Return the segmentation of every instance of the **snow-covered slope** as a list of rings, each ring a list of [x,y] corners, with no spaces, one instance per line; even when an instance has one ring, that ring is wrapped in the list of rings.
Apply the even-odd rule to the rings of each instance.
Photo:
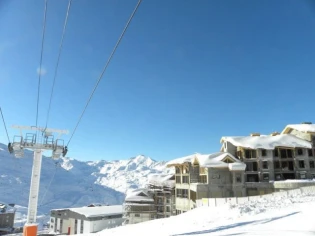
[[[307,193],[269,199],[262,198],[259,200],[237,205],[228,204],[218,207],[201,207],[177,216],[169,218],[150,221],[133,225],[129,225],[107,230],[94,234],[87,234],[101,236],[116,235],[145,236],[150,235],[163,236],[170,235],[174,236],[185,235],[258,235],[262,236],[269,235],[294,235],[302,236],[315,234],[314,214],[315,208],[315,192],[313,193]]]
[[[85,205],[94,202],[112,204],[120,204],[124,201],[125,193],[130,188],[132,189],[144,186],[147,182],[147,177],[151,174],[165,172],[165,162],[157,162],[145,156],[138,156],[128,160],[107,162],[109,161],[82,162],[71,158],[62,158],[57,162],[47,157],[43,157],[41,179],[39,202],[39,211],[44,213],[53,208],[72,207]],[[6,145],[0,143],[0,202],[13,203],[23,206],[28,206],[28,199],[33,156],[32,152],[25,150],[25,158],[17,159],[12,155],[7,152]]]

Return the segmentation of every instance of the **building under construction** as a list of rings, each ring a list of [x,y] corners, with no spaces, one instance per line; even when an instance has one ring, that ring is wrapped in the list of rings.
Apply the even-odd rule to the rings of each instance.
[[[153,175],[149,180],[149,182],[145,188],[135,190],[128,194],[126,197],[124,205],[124,216],[125,220],[124,224],[134,224],[155,219],[170,217],[171,215],[175,215],[176,211],[175,206],[175,176],[171,174],[172,175]]]

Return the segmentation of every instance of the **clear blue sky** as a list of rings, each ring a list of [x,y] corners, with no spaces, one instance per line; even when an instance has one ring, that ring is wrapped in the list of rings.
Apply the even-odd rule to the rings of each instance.
[[[221,136],[246,135],[252,132],[268,133],[282,130],[286,124],[314,121],[315,55],[315,5],[311,1],[295,0],[236,1],[228,0],[143,0],[143,1],[94,96],[70,144],[68,156],[83,160],[104,160],[123,159],[140,154],[147,155],[157,160],[168,160],[196,152],[209,153],[219,150]],[[53,99],[49,127],[73,130],[80,114],[115,43],[138,0],[73,0]],[[38,77],[36,71],[39,61],[44,0],[0,0],[0,103],[9,127],[14,124],[35,125],[35,120]],[[44,125],[61,34],[68,0],[48,1],[46,37],[44,48],[43,65],[47,72],[42,78],[40,99],[39,124]],[[7,143],[2,123],[0,129],[0,142]],[[11,138],[18,131],[8,128]],[[63,136],[67,142],[71,135]]]

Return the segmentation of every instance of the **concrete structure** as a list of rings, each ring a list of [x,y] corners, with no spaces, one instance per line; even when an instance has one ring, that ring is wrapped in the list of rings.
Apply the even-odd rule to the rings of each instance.
[[[174,160],[167,163],[167,167],[175,167],[175,177],[176,183],[175,187],[176,201],[176,214],[183,213],[196,207],[196,200],[204,198],[219,197],[245,196],[244,179],[244,173],[246,165],[229,153],[220,152],[218,153],[204,155],[200,154],[195,154]]]
[[[108,206],[86,207],[77,208],[59,209],[51,210],[50,225],[50,231],[54,233],[65,234],[73,234],[92,233],[100,231],[104,229],[111,228],[122,225],[123,220],[122,216],[123,212],[123,208],[122,205],[114,205],[112,206]]]
[[[175,191],[174,187],[175,183],[175,179],[174,175],[153,175],[149,178],[149,182],[146,188],[138,189],[131,192],[127,195],[125,200],[124,207],[124,216],[125,220],[124,224],[134,224],[155,219],[170,217],[170,216],[175,214],[175,196],[174,198]]]
[[[269,135],[261,135],[258,133],[253,133],[249,136],[241,137],[222,137],[221,142],[222,144],[221,151],[234,154],[237,158],[246,164],[245,179],[245,184],[248,196],[270,193],[278,187],[271,182],[276,181],[298,179],[310,179],[315,178],[315,154],[314,150],[315,134],[315,125],[311,124],[298,124],[296,125],[288,125],[281,134],[276,132]]]

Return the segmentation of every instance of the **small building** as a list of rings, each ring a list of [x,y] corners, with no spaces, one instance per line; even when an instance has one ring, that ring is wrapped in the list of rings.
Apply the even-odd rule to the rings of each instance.
[[[50,225],[50,232],[54,233],[65,234],[71,234],[94,233],[106,229],[121,226],[123,221],[122,215],[123,213],[123,209],[122,205],[114,205],[110,206],[83,207],[79,208],[57,209],[51,210]]]
[[[0,235],[3,234],[5,234],[13,231],[14,229],[14,228],[15,208],[3,203],[0,203]]]
[[[175,215],[175,176],[172,174],[165,175],[152,175],[149,177],[149,181],[146,188],[137,189],[132,191],[126,196],[124,206],[124,216],[125,220],[124,224],[134,224],[151,220],[162,218],[170,217],[171,215]]]

